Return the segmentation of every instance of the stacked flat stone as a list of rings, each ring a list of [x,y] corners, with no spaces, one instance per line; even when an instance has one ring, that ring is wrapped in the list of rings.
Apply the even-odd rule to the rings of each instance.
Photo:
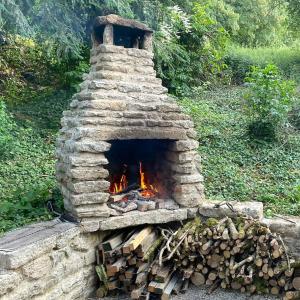
[[[57,175],[64,198],[65,208],[84,223],[104,220],[112,214],[106,203],[109,197],[108,189],[110,185],[107,179],[109,174],[105,167],[108,163],[104,153],[111,148],[110,140],[149,139],[164,139],[173,141],[167,152],[168,163],[173,172],[172,176],[175,182],[173,197],[182,207],[194,207],[200,204],[203,198],[203,179],[197,168],[199,164],[198,145],[193,123],[188,116],[181,112],[180,108],[172,97],[167,94],[167,89],[162,86],[162,80],[156,77],[153,60],[153,54],[150,50],[149,40],[147,46],[148,50],[111,45],[114,39],[108,37],[113,31],[107,32],[107,24],[104,32],[106,44],[95,45],[91,51],[91,66],[90,73],[84,77],[80,92],[74,95],[69,110],[63,113],[62,126],[57,143]]]
[[[95,249],[103,237],[99,232],[93,233],[82,233],[80,227],[70,223],[63,223],[58,220],[45,222],[31,225],[8,233],[0,239],[0,300],[26,300],[30,299],[41,300],[53,300],[62,299],[66,300],[83,299],[88,299],[91,294],[96,290],[97,280],[95,273],[95,262],[96,260]]]

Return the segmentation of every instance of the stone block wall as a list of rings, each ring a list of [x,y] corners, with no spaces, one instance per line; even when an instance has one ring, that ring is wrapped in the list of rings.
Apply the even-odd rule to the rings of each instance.
[[[31,299],[50,300],[65,299],[63,300],[87,299],[90,294],[95,291],[97,280],[94,268],[95,262],[95,247],[101,242],[101,235],[99,232],[95,233],[82,233],[80,227],[69,223],[62,223],[57,220],[36,224],[17,230],[11,232],[0,239],[0,300],[26,300]]]

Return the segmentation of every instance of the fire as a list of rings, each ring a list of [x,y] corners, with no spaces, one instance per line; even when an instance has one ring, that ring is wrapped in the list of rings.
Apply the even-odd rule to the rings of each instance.
[[[127,178],[126,175],[127,166],[125,164],[123,167],[123,174],[120,176],[115,176],[111,183],[109,191],[111,192],[109,193],[115,194],[120,192],[127,188],[128,184]]]
[[[149,198],[153,197],[157,194],[158,190],[151,184],[150,184],[146,174],[143,168],[142,162],[140,162],[139,165],[139,180],[140,188],[142,191],[140,193],[142,197]],[[112,181],[109,190],[111,194],[116,194],[121,192],[128,187],[128,182],[126,174],[127,172],[127,167],[125,164],[124,167],[123,174],[120,176],[115,176]]]
[[[142,164],[140,161],[140,166],[139,170],[140,176],[140,186],[142,190],[141,193],[142,196],[146,198],[150,198],[155,196],[157,192],[157,189],[154,188],[153,185],[149,184],[147,184],[146,175],[145,177],[145,172],[143,172],[143,169]]]

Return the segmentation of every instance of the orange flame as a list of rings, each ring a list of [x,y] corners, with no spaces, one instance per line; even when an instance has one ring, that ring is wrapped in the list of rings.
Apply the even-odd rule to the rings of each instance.
[[[140,192],[143,197],[148,198],[154,197],[157,193],[158,191],[153,185],[148,183],[148,180],[145,172],[143,169],[142,162],[140,162],[139,165],[140,188],[143,190]],[[115,176],[111,183],[109,191],[111,192],[109,193],[115,194],[121,192],[128,187],[128,183],[126,175],[126,168],[121,177],[119,176]]]
[[[140,161],[139,165],[140,165],[139,171],[140,175],[140,186],[142,190],[143,188],[143,190],[147,188],[145,181],[145,174],[142,170],[142,164]]]

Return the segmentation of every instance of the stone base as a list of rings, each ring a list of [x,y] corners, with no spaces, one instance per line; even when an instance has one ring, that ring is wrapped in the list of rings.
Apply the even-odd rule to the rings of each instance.
[[[144,224],[155,224],[166,223],[174,221],[178,221],[187,219],[187,208],[181,208],[183,209],[171,210],[161,209],[143,212],[137,211],[128,212],[121,216],[111,217],[104,221],[102,220],[100,223],[100,230],[110,230],[139,225]]]
[[[126,213],[122,215],[105,218],[98,217],[82,219],[81,224],[83,231],[90,232],[94,232],[101,229],[102,231],[118,229],[134,226],[145,224],[160,224],[175,221],[180,221],[193,218],[199,216],[202,218],[207,218],[211,217],[216,218],[221,218],[225,216],[234,217],[238,213],[247,214],[254,218],[261,220],[263,217],[263,204],[260,202],[231,202],[236,212],[232,212],[227,205],[222,205],[218,207],[215,206],[221,202],[206,201],[198,207],[190,208],[182,208],[174,210],[160,209],[143,212],[137,211],[137,210]]]
[[[90,294],[96,290],[97,282],[97,276],[94,269],[96,259],[95,250],[109,230],[137,225],[163,223],[179,220],[189,219],[198,216],[204,219],[210,217],[221,218],[226,215],[233,216],[231,210],[226,206],[214,207],[219,202],[206,202],[199,208],[181,208],[175,211],[163,209],[145,212],[136,211],[107,219],[95,218],[89,222],[95,221],[102,232],[98,231],[94,233],[83,232],[83,226],[79,226],[69,223],[62,223],[58,220],[34,224],[8,233],[0,239],[0,299],[11,300],[21,300],[34,299],[38,300],[53,299],[71,300],[76,299],[89,299]],[[289,221],[279,218],[261,220],[268,225],[272,231],[281,235],[284,242],[294,256],[299,260],[300,254],[300,217],[286,217]],[[230,202],[236,211],[243,213],[248,213],[252,216],[260,219],[262,215],[262,203],[256,202]]]

